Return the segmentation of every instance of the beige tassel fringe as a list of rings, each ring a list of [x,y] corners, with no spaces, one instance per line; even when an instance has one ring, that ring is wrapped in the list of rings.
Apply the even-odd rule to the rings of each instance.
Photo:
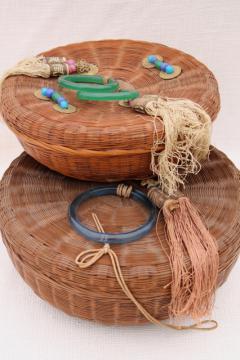
[[[46,78],[50,77],[50,66],[45,61],[43,56],[38,56],[40,57],[33,57],[25,59],[21,61],[12,68],[7,71],[3,76],[2,81],[8,77],[10,76],[17,75],[25,75],[33,77],[41,77]]]
[[[171,195],[177,191],[179,185],[183,185],[187,175],[198,173],[201,168],[200,162],[208,156],[210,144],[211,130],[211,120],[209,116],[198,104],[186,99],[166,99],[152,95],[147,95],[131,102],[130,105],[137,111],[145,112],[153,117],[154,131],[154,135],[153,144],[151,152],[151,169],[158,178],[160,186],[166,194]],[[164,128],[164,137],[160,139],[157,129],[157,121],[163,122]],[[159,150],[164,144],[164,151]]]

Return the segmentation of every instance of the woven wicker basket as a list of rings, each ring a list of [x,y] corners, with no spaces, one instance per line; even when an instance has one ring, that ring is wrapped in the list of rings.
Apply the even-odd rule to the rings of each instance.
[[[153,140],[153,124],[150,116],[137,113],[131,109],[121,107],[115,102],[100,102],[78,101],[74,91],[65,90],[64,92],[70,103],[78,107],[78,112],[71,114],[62,114],[55,111],[50,103],[35,98],[33,94],[34,90],[46,86],[57,88],[57,80],[53,78],[46,80],[39,78],[31,78],[24,76],[13,76],[4,81],[1,102],[3,116],[8,125],[18,137],[27,153],[44,165],[63,174],[83,180],[98,181],[107,181],[125,179],[138,179],[147,177],[150,173],[150,152]],[[48,56],[65,56],[69,58],[83,58],[98,65],[100,74],[129,82],[142,94],[158,94],[162,96],[177,98],[188,98],[200,104],[214,120],[219,110],[220,103],[217,83],[212,73],[201,63],[191,56],[177,50],[159,44],[140,41],[120,40],[107,40],[86,42],[60,47],[44,53]],[[156,69],[146,69],[142,67],[142,60],[147,54],[162,54],[166,61],[181,66],[183,71],[179,77],[171,80],[164,80],[160,78]],[[158,127],[159,137],[164,134],[160,123]]]
[[[139,324],[147,321],[143,317],[121,290],[115,278],[109,258],[105,256],[90,268],[80,270],[74,262],[77,255],[84,250],[101,246],[76,234],[69,224],[67,217],[67,211],[69,204],[77,194],[97,184],[74,180],[48,170],[25,154],[15,160],[5,174],[0,186],[0,224],[4,241],[14,265],[24,279],[40,297],[69,314],[110,324]],[[213,236],[217,238],[220,258],[218,285],[222,284],[226,279],[238,256],[240,249],[240,190],[239,172],[223,153],[215,149],[211,153],[210,160],[204,164],[200,173],[196,176],[189,176],[185,192],[200,211]],[[171,273],[168,260],[157,239],[156,233],[153,229],[147,236],[133,243],[112,246],[118,256],[126,282],[136,297],[152,315],[159,319],[166,319],[170,295],[170,288],[164,286],[171,282]],[[147,216],[146,211],[142,206],[130,199],[123,199],[116,196],[108,196],[89,200],[79,209],[81,218],[88,226],[94,228],[91,216],[93,210],[99,217],[106,231],[126,231],[135,227],[143,222]],[[164,232],[164,222],[160,216],[158,232],[167,250]]]

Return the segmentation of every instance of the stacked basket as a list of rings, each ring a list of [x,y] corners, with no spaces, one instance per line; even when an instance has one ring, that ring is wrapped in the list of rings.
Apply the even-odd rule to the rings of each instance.
[[[152,177],[151,160],[154,133],[152,118],[148,114],[136,112],[116,102],[77,101],[74,91],[60,89],[55,77],[46,78],[15,75],[6,77],[2,85],[1,104],[3,117],[9,127],[17,136],[26,152],[13,162],[5,174],[1,183],[0,220],[3,239],[13,263],[23,278],[40,297],[69,314],[110,324],[139,324],[148,321],[159,323],[173,314],[168,310],[172,300],[172,267],[169,259],[171,250],[165,232],[164,214],[160,211],[156,225],[138,241],[110,245],[119,262],[112,263],[108,246],[97,260],[88,266],[78,266],[78,256],[84,253],[101,250],[101,246],[75,230],[69,221],[68,208],[76,196],[96,187],[118,186],[118,181],[125,181],[127,185],[145,194],[149,192],[141,186],[140,180]],[[198,104],[214,120],[219,110],[219,95],[216,80],[208,69],[194,58],[182,52],[159,44],[126,40],[108,40],[87,42],[60,47],[42,54],[47,57],[83,58],[98,66],[99,74],[129,84],[140,92],[140,96],[151,94],[166,98],[185,98]],[[201,170],[196,175],[190,174],[185,180],[185,185],[178,188],[194,204],[211,236],[215,239],[219,257],[217,287],[224,282],[238,257],[240,246],[240,210],[239,172],[227,157],[213,147],[209,157],[201,162]],[[106,233],[128,233],[145,223],[148,216],[148,210],[131,197],[127,199],[112,194],[88,199],[77,210],[77,215],[84,227],[96,232],[96,226],[91,215],[96,213]],[[161,80],[156,69],[147,69],[142,66],[142,61],[148,54],[161,54],[168,62],[179,65],[182,69],[181,75],[171,80]],[[60,90],[78,111],[70,114],[56,112],[49,102],[43,101],[34,96],[34,91],[42,87],[50,87]],[[165,137],[164,122],[158,122],[155,129],[160,139]],[[188,254],[184,253],[184,266],[189,269],[191,264]],[[113,263],[120,267],[120,281]],[[164,150],[164,141],[157,151]]]

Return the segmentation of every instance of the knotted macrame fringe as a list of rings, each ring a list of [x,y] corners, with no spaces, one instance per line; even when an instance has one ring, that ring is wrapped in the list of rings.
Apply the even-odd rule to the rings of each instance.
[[[5,79],[10,76],[17,75],[26,75],[32,77],[38,77],[49,78],[50,76],[50,68],[49,64],[44,61],[45,57],[43,56],[40,56],[36,57],[31,57],[23,60],[18,63],[12,68],[7,71],[3,76],[1,80],[1,82]]]
[[[172,271],[171,292],[171,301],[169,307],[169,314],[174,317],[189,316],[196,319],[209,315],[212,309],[217,282],[219,262],[219,256],[216,242],[207,229],[202,220],[199,213],[187,197],[182,196],[177,199],[167,199],[159,189],[153,187],[149,190],[148,195],[151,200],[160,208],[162,208],[164,218],[166,225],[166,237],[169,248],[169,254],[167,253]],[[157,231],[158,240],[161,240]],[[186,262],[187,257],[190,263]]]
[[[159,184],[161,188],[167,195],[171,195],[175,193],[180,185],[184,185],[187,174],[197,174],[201,168],[200,162],[208,156],[210,144],[211,130],[211,120],[209,116],[198,104],[186,99],[172,99],[162,98],[155,95],[146,95],[129,103],[135,110],[147,113],[153,117],[154,132],[153,145],[151,151],[151,169],[153,173],[158,176]],[[157,123],[158,121],[164,124],[164,136],[159,136],[157,129]],[[161,149],[164,144],[164,150]]]
[[[6,71],[3,75],[0,80],[0,96],[1,98],[2,90],[2,85],[5,79],[9,77],[9,76],[20,75],[26,75],[32,77],[36,77],[49,78],[51,73],[51,69],[49,64],[44,61],[45,57],[43,56],[40,56],[36,57],[31,57],[23,60],[18,63],[12,68]]]
[[[188,326],[180,325],[176,325],[162,322],[152,316],[138,301],[134,296],[128,287],[124,279],[119,262],[118,258],[115,252],[111,249],[109,244],[105,244],[102,248],[98,249],[94,249],[88,250],[82,252],[77,256],[75,261],[78,266],[83,269],[91,266],[99,260],[102,256],[107,255],[109,256],[111,261],[115,276],[120,287],[127,297],[135,304],[138,309],[147,320],[152,323],[159,326],[163,326],[177,330],[214,330],[217,326],[217,322],[214,320],[203,320]],[[99,232],[104,233],[104,230],[96,214],[93,213],[92,215],[97,228]]]

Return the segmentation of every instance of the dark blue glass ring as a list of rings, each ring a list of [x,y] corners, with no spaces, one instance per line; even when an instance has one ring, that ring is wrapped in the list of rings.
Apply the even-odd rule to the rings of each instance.
[[[148,219],[144,224],[133,230],[128,232],[118,233],[101,233],[90,229],[83,225],[80,221],[77,215],[77,211],[80,205],[84,202],[91,198],[108,195],[117,195],[117,185],[108,185],[110,186],[100,187],[94,188],[82,193],[75,198],[70,205],[68,213],[70,223],[76,232],[88,239],[97,242],[101,243],[116,244],[123,244],[133,242],[138,240],[148,234],[156,222],[157,211],[155,206],[147,197],[142,191],[136,189],[131,192],[131,198],[143,204],[149,211],[149,215]]]

